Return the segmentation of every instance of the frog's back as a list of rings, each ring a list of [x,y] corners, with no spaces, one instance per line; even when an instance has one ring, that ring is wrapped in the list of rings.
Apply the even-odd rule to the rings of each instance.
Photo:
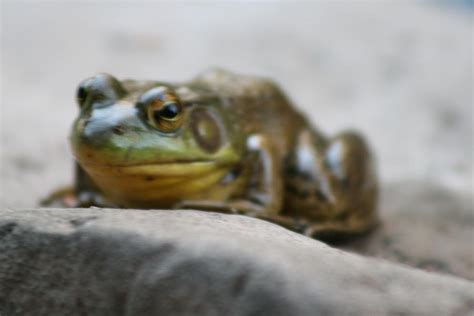
[[[238,75],[228,71],[218,69],[205,72],[195,80],[205,82],[213,92],[219,96],[228,113],[232,116],[231,119],[239,128],[239,132],[248,135],[257,134],[264,135],[270,138],[274,144],[275,148],[283,157],[293,149],[295,140],[300,131],[305,128],[310,128],[306,120],[291,104],[279,87],[273,81],[259,77]]]

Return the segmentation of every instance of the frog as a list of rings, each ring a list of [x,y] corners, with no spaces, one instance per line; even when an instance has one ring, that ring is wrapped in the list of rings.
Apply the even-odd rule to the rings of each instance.
[[[195,76],[191,81],[177,82],[146,80],[120,80],[109,74],[101,73],[86,79],[80,83],[76,93],[79,114],[74,122],[69,139],[75,160],[75,182],[71,187],[57,191],[44,201],[42,205],[59,205],[67,207],[101,207],[147,209],[190,209],[249,216],[271,222],[311,237],[325,239],[365,234],[378,225],[377,209],[378,183],[373,155],[364,137],[354,130],[346,130],[329,137],[313,126],[307,117],[295,107],[275,81],[262,77],[238,74],[222,69],[212,69]]]

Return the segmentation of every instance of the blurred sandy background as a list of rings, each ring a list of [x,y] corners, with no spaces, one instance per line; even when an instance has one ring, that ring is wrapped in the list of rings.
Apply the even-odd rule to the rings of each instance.
[[[0,207],[17,207],[36,206],[38,199],[59,186],[72,183],[72,159],[67,142],[69,127],[77,112],[74,96],[77,82],[98,72],[108,72],[120,78],[175,80],[186,80],[210,66],[220,66],[237,72],[267,76],[277,81],[300,108],[309,115],[319,128],[330,134],[349,127],[357,128],[367,136],[377,154],[379,170],[385,187],[407,183],[417,186],[428,185],[472,200],[473,145],[472,138],[472,8],[461,4],[453,5],[435,3],[413,4],[404,1],[387,3],[349,1],[301,3],[208,3],[204,4],[144,3],[16,3],[3,1],[2,6],[2,46],[1,144]]]

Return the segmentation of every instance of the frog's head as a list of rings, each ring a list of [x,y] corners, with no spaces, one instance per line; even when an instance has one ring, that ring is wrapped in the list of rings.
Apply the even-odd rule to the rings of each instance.
[[[126,205],[140,205],[142,199],[145,205],[155,199],[175,201],[179,198],[173,191],[186,190],[183,186],[183,181],[198,178],[197,186],[215,185],[235,165],[239,162],[242,155],[242,140],[232,135],[239,134],[232,132],[228,117],[216,96],[187,86],[153,82],[119,81],[108,74],[100,74],[82,81],[77,91],[77,99],[80,109],[80,114],[74,124],[71,136],[72,147],[76,159],[102,191],[112,199]],[[127,203],[136,199],[136,203]]]

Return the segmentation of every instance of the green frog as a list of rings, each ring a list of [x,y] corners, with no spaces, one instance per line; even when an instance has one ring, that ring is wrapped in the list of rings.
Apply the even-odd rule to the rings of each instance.
[[[369,231],[376,223],[377,180],[370,151],[364,139],[355,132],[349,130],[329,138],[312,127],[306,118],[294,108],[280,88],[272,80],[240,75],[218,69],[205,72],[188,82],[180,83],[153,81],[118,80],[109,74],[100,74],[82,81],[77,90],[78,116],[73,125],[70,141],[76,161],[76,181],[73,187],[55,192],[44,204],[77,207],[99,206],[106,207],[152,209],[195,209],[251,216],[273,222],[306,235],[316,237],[352,235]]]

